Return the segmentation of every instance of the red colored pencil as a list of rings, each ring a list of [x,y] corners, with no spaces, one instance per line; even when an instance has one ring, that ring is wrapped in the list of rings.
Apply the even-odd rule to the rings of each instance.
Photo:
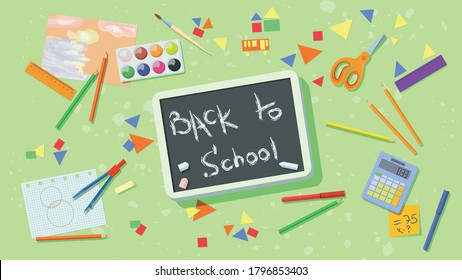
[[[345,191],[341,190],[343,191],[323,192],[325,193],[312,194],[284,197],[282,198],[282,202],[290,202],[307,200],[320,199],[343,197],[345,196]]]
[[[108,56],[107,52],[106,52],[101,64],[100,74],[98,78],[98,79],[94,96],[94,98],[91,111],[89,121],[94,123],[94,119],[95,115],[99,97],[105,74],[105,70],[106,70]]]
[[[108,237],[108,235],[100,234],[88,234],[86,235],[77,235],[57,236],[37,237],[36,236],[36,241],[49,241],[64,240],[68,240],[87,239],[100,239]]]

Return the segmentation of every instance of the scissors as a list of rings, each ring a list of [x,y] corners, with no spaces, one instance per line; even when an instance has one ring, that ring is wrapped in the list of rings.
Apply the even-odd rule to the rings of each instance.
[[[107,180],[100,189],[87,207],[84,211],[86,215],[94,206],[98,201],[106,189],[112,181],[112,180],[121,170],[121,169],[126,162],[123,158],[119,163],[115,165],[111,168],[105,173],[93,181],[83,188],[76,194],[73,197],[74,200],[78,198],[85,193],[103,179],[108,176],[110,177]]]
[[[387,39],[386,35],[382,35],[366,52],[362,52],[357,58],[352,58],[346,57],[342,58],[335,62],[331,70],[330,77],[334,85],[339,86],[343,85],[347,90],[352,91],[358,88],[361,84],[364,77],[365,66],[369,62],[370,58],[373,54],[383,43]]]

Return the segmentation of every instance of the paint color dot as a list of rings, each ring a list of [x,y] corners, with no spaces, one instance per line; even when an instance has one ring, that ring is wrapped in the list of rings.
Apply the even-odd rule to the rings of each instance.
[[[176,59],[171,59],[168,63],[168,68],[172,71],[178,71],[180,69],[181,65],[180,61]]]
[[[123,49],[119,51],[119,57],[122,61],[127,62],[131,60],[132,56],[132,54],[127,49]]]
[[[156,74],[160,74],[164,72],[166,67],[164,63],[161,61],[158,61],[154,62],[153,66],[153,70]]]
[[[125,66],[122,70],[122,75],[127,79],[129,79],[133,77],[135,73],[134,68],[130,66]]]
[[[173,42],[169,42],[165,44],[165,48],[167,53],[171,55],[172,55],[176,54],[178,50],[178,45]]]
[[[147,64],[143,63],[142,63],[137,67],[137,71],[139,75],[143,76],[147,76],[149,74],[150,70],[149,66]]]
[[[157,44],[153,46],[152,47],[150,51],[151,55],[155,57],[160,57],[162,55],[163,51],[162,47],[159,45]]]
[[[145,48],[141,47],[140,47],[135,50],[135,57],[140,60],[142,60],[146,58],[147,56],[147,50]]]

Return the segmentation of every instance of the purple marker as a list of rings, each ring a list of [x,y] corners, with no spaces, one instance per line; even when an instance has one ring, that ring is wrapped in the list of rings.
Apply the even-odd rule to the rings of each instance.
[[[439,56],[428,62],[423,65],[395,82],[395,84],[400,92],[402,92],[417,83],[434,73],[442,68],[447,65],[441,54]]]

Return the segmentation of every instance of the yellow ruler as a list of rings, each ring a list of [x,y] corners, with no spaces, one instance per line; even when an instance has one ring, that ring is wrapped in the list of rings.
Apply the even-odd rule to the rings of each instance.
[[[26,68],[25,72],[29,74],[61,95],[70,100],[71,100],[73,96],[76,92],[76,90],[65,83],[53,75],[31,61]]]

